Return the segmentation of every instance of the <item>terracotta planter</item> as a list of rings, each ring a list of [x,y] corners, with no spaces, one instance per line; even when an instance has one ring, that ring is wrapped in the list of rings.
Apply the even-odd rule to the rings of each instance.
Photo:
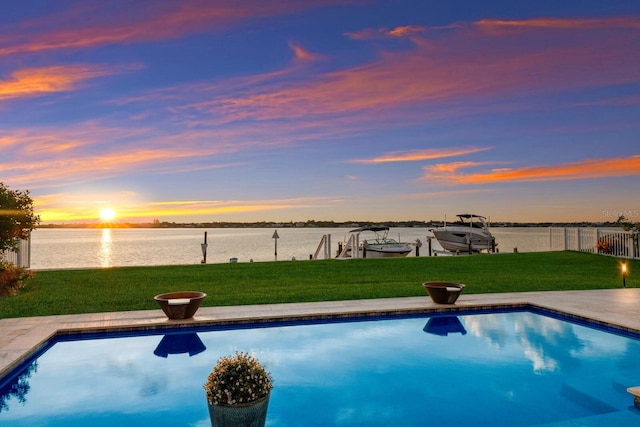
[[[454,304],[464,289],[465,285],[451,282],[424,282],[423,286],[433,301],[439,304]]]
[[[232,406],[218,405],[214,405],[208,402],[208,406],[211,424],[214,427],[262,427],[265,425],[270,395],[270,392],[268,395],[251,403]]]
[[[169,319],[187,319],[193,317],[193,316],[200,306],[203,299],[207,296],[206,293],[194,291],[180,291],[178,292],[172,292],[156,295],[154,298]]]

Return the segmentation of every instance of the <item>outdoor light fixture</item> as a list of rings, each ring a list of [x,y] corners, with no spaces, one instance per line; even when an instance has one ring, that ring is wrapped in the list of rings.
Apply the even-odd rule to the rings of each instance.
[[[622,263],[621,267],[622,271],[622,275],[623,287],[626,287],[626,275],[627,267],[626,263]]]

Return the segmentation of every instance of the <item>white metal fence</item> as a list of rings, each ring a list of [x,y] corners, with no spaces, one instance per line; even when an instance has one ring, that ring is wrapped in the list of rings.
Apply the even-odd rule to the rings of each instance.
[[[550,250],[570,250],[609,255],[613,256],[640,259],[640,254],[639,237],[638,233],[623,231],[604,230],[597,228],[555,228],[553,227],[549,229],[550,243]]]
[[[31,254],[31,243],[30,238],[26,240],[20,240],[17,251],[5,251],[0,253],[4,259],[13,264],[19,267],[23,267],[30,268]]]

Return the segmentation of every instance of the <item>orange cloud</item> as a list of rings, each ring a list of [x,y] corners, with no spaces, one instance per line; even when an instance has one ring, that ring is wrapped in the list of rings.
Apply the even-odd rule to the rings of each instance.
[[[144,167],[148,170],[156,169],[156,172],[162,172],[162,165],[178,160],[193,159],[215,154],[217,149],[206,150],[188,149],[176,146],[171,148],[144,149],[144,148],[125,151],[116,151],[99,154],[84,154],[77,153],[73,156],[64,158],[35,160],[22,163],[13,163],[0,168],[3,172],[14,172],[16,176],[11,181],[21,185],[29,184],[31,188],[38,188],[72,182],[85,182],[89,179],[94,180],[115,176]],[[208,165],[207,168],[224,167],[221,165]]]
[[[24,69],[16,71],[11,74],[9,79],[0,80],[0,101],[12,98],[46,94],[51,93],[69,91],[74,89],[87,80],[113,73],[104,68],[94,66],[82,65],[70,65],[68,66],[58,66],[39,68]]]
[[[432,176],[447,174],[446,176],[456,173],[458,170],[466,168],[480,166],[488,164],[483,162],[463,161],[465,162],[455,162],[442,164],[438,164],[426,167],[431,172]]]
[[[176,136],[171,139],[144,128],[132,129],[109,127],[103,127],[94,123],[85,123],[63,129],[53,129],[21,130],[6,134],[0,141],[0,146],[6,145],[7,149],[3,151],[3,160],[0,164],[0,170],[5,179],[20,185],[29,185],[32,189],[47,186],[61,185],[66,183],[86,181],[88,177],[95,179],[118,175],[129,170],[138,169],[144,166],[158,166],[174,159],[197,158],[208,153],[214,153],[221,147],[209,147],[205,150],[200,150],[195,147],[189,148],[182,138]],[[122,150],[122,144],[108,145],[104,141],[125,141],[135,137],[141,144],[132,150],[127,143]],[[159,138],[151,143],[147,139],[155,137]]]
[[[459,173],[460,169],[480,165],[473,163],[466,164],[434,165],[425,167],[424,179],[436,180],[455,185],[496,183],[503,182],[535,182],[573,180],[599,178],[605,178],[625,176],[640,176],[640,154],[627,158],[589,159],[578,162],[546,166],[535,166],[517,169],[501,168],[482,173],[473,173],[467,174]]]
[[[417,35],[421,35],[427,31],[427,27],[407,25],[408,26],[401,26],[389,29],[385,27],[376,29],[369,28],[354,32],[349,32],[345,33],[346,36],[354,40],[372,40],[386,38],[409,38]]]
[[[374,164],[380,163],[397,162],[417,161],[430,160],[449,157],[460,156],[485,151],[491,149],[488,147],[464,147],[460,148],[430,149],[408,152],[391,153],[381,156],[373,158],[352,160],[351,163]]]
[[[147,216],[149,212],[153,212],[159,216],[184,216],[206,214],[216,214],[239,213],[269,211],[276,210],[298,208],[315,208],[328,206],[329,198],[318,197],[320,198],[298,198],[267,200],[258,200],[248,201],[234,200],[222,201],[218,200],[180,201],[173,201],[157,202],[151,203],[143,207],[140,212]]]
[[[426,27],[420,26],[416,26],[409,25],[405,26],[402,26],[391,29],[386,33],[390,36],[397,37],[408,37],[423,33],[426,31]]]

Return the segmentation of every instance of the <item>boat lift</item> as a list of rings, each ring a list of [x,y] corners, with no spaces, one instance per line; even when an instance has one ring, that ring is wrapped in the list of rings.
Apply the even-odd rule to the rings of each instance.
[[[345,244],[339,243],[338,253],[335,258],[339,259],[356,258],[361,257],[362,251],[360,248],[359,237],[359,233],[357,234],[352,234]],[[309,256],[311,260],[317,260],[321,252],[323,255],[323,259],[331,259],[331,234],[324,234],[314,254]]]
[[[323,250],[324,259],[331,259],[331,233],[323,235],[319,244],[314,254],[310,256],[310,260],[316,260],[321,250]]]
[[[351,235],[346,243],[342,245],[339,245],[339,252],[336,258],[359,258],[361,253],[359,239],[359,233]]]

